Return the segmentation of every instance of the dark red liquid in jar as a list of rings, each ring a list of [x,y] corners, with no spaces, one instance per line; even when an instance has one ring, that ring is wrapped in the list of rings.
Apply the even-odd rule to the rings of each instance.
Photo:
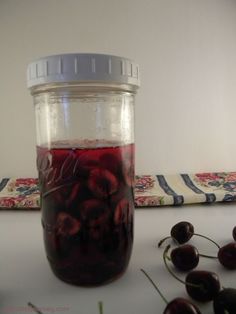
[[[125,270],[129,262],[133,241],[133,217],[134,207],[133,194],[134,164],[134,144],[101,146],[86,148],[75,146],[69,148],[67,144],[56,143],[49,149],[42,147],[37,147],[37,163],[41,193],[42,222],[44,234],[44,240],[47,257],[53,271],[61,280],[79,285],[99,285],[110,281],[120,276]]]

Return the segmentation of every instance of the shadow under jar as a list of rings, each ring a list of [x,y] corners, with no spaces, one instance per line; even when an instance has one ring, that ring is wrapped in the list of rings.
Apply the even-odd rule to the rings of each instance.
[[[138,66],[128,59],[109,55],[91,54],[68,54],[45,57],[31,63],[28,67],[28,86],[33,96],[36,116],[37,152],[37,164],[41,196],[42,222],[46,255],[54,274],[62,280],[76,285],[91,286],[107,283],[121,276],[127,268],[131,254],[133,242],[133,226],[134,204],[133,194],[134,176],[134,100],[136,91],[139,85],[139,73]]]

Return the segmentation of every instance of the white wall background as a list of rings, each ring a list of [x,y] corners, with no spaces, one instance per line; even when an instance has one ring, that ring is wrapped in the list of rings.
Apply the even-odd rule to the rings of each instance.
[[[209,171],[236,170],[236,0],[40,0],[0,0],[0,176],[36,176],[35,159],[35,139],[34,116],[31,96],[26,88],[26,66],[32,60],[41,56],[58,53],[75,52],[88,52],[109,53],[129,57],[136,60],[141,66],[142,86],[137,98],[136,117],[136,173],[172,173],[190,171]]]

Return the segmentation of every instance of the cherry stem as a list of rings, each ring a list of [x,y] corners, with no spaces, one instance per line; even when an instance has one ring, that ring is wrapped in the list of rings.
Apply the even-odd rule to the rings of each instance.
[[[174,238],[170,236],[168,236],[159,241],[158,245],[159,249],[161,246],[166,240],[171,239],[178,245],[179,245],[178,241]],[[201,237],[208,240],[217,246],[218,249],[220,249],[220,248],[219,244],[215,242],[215,241],[208,237],[201,234],[195,233],[193,234],[200,237]],[[202,255],[200,256],[211,258],[211,256],[206,255]],[[213,256],[212,258],[214,258]]]
[[[32,308],[35,312],[35,313],[42,314],[43,314],[37,307],[30,302],[29,301],[27,305]]]
[[[162,247],[161,246],[167,239],[171,239],[173,237],[170,236],[168,236],[159,241],[158,246],[158,247]]]
[[[99,314],[103,314],[103,303],[104,302],[100,301],[98,303],[99,310]]]
[[[166,240],[171,239],[178,245],[179,245],[178,241],[174,238],[170,236],[168,236],[159,241],[158,245],[159,249],[161,246]]]
[[[218,257],[216,256],[212,256],[198,253],[200,254],[198,255],[205,258],[218,259]]]
[[[202,288],[202,286],[200,285],[196,285],[185,281],[181,279],[177,276],[174,273],[170,268],[167,262],[167,257],[168,259],[167,255],[169,250],[171,246],[169,244],[165,249],[163,253],[163,257],[164,263],[169,273],[177,280],[183,284],[186,285],[198,288]]]
[[[157,286],[151,278],[147,273],[145,270],[141,269],[140,269],[149,280],[157,291],[158,291],[159,294],[165,303],[168,304],[168,301],[167,300]]]
[[[208,240],[217,246],[218,249],[220,249],[220,248],[219,244],[215,242],[215,241],[208,237],[197,233],[194,233],[194,235],[201,237]]]

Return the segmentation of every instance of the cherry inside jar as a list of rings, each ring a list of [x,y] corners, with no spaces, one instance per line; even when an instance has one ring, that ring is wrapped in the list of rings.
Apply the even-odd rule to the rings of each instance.
[[[98,147],[93,148],[65,147],[70,144],[54,143],[51,149],[37,147],[37,164],[41,191],[42,213],[42,221],[45,247],[48,260],[53,271],[61,280],[80,285],[98,285],[109,281],[121,275],[127,267],[131,253],[133,241],[133,216],[134,206],[132,189],[134,176],[134,144],[120,146],[111,143],[107,146],[102,147],[96,143]]]

